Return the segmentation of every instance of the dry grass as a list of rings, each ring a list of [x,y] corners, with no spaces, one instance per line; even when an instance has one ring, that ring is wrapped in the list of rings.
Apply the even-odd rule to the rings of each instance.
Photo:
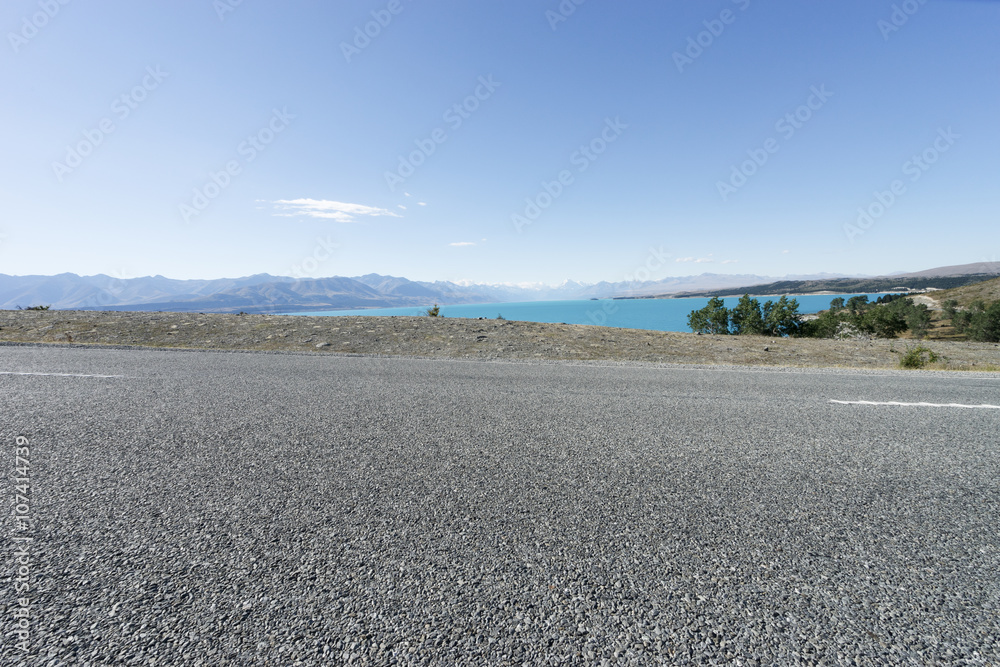
[[[62,343],[235,350],[286,351],[486,359],[599,360],[804,367],[898,368],[900,356],[916,341],[898,340],[848,340],[784,339],[753,336],[717,336],[576,325],[429,317],[339,317],[71,311],[0,311],[0,342]],[[1000,365],[1000,344],[934,340],[920,343],[932,349],[943,361],[926,367],[949,370],[996,370]]]
[[[989,303],[1000,299],[1000,278],[985,281],[947,290],[935,291],[928,295],[940,304],[949,299],[954,299],[962,306],[967,306],[975,300],[980,299]]]

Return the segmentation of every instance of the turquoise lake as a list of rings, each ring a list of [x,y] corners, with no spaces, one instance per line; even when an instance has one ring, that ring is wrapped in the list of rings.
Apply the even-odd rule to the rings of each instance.
[[[571,300],[451,305],[441,306],[440,315],[444,317],[496,319],[500,314],[505,319],[549,323],[581,324],[666,331],[690,332],[686,319],[692,310],[701,309],[707,304],[709,298],[680,298],[676,299]],[[291,313],[295,315],[346,316],[352,315],[379,316],[426,316],[426,307],[387,308]],[[826,295],[800,295],[793,297],[799,302],[799,313],[810,314],[828,308],[830,301],[839,296],[846,300],[856,294],[830,294]],[[727,308],[735,306],[740,297],[724,298]],[[777,301],[779,297],[756,297],[762,304],[768,300]],[[867,294],[871,301],[883,294]]]

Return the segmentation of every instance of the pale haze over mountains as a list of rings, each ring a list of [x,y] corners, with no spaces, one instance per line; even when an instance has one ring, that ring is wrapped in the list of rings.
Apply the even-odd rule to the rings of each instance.
[[[274,312],[331,309],[430,305],[600,298],[619,296],[642,296],[700,289],[711,289],[767,282],[773,279],[765,276],[706,274],[653,281],[582,283],[568,280],[559,285],[459,284],[446,281],[424,282],[398,277],[370,274],[351,278],[339,277],[300,279],[262,274],[233,279],[199,280],[175,280],[161,276],[121,279],[105,275],[83,276],[67,273],[54,276],[0,276],[0,308],[10,309],[35,305],[49,305],[57,309],[102,309],[222,312]],[[832,274],[820,274],[810,278],[833,278]]]
[[[558,285],[462,284],[445,281],[428,282],[375,274],[352,277],[301,279],[263,274],[231,279],[179,280],[158,276],[124,279],[103,275],[87,276],[66,273],[53,276],[12,276],[0,274],[0,308],[9,309],[47,304],[56,309],[97,309],[217,312],[283,312],[430,305],[581,299],[657,295],[758,285],[774,281],[776,277],[741,274],[729,275],[708,273],[650,281],[584,283],[568,280]],[[977,274],[1000,274],[1000,262],[980,262],[973,264],[945,267],[894,276],[951,276]],[[814,274],[782,277],[786,280],[818,280],[845,277],[841,274]]]

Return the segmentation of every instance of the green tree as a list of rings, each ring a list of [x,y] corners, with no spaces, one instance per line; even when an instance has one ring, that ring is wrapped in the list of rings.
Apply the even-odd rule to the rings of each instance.
[[[897,293],[897,295],[888,295],[881,300],[882,306],[898,316],[904,321],[906,326],[912,333],[915,338],[924,338],[927,334],[932,320],[930,311],[925,304],[915,304],[912,298]]]
[[[952,315],[952,325],[956,332],[960,334],[965,334],[968,327],[972,320],[974,309],[976,304],[975,303],[969,308],[962,310],[956,310]]]
[[[960,319],[962,323],[962,330],[969,340],[983,342],[1000,342],[1000,300],[988,305],[980,299],[972,303],[967,310],[958,312],[953,322]]]
[[[729,311],[725,306],[722,297],[713,297],[703,309],[692,311],[688,318],[688,325],[695,333],[724,334],[729,334]]]
[[[845,300],[841,297],[837,297],[831,300],[829,309],[820,313],[816,318],[804,321],[800,324],[798,335],[803,337],[832,338],[836,336],[842,322],[850,321],[851,315],[845,311]]]
[[[979,315],[986,310],[986,305],[984,301],[977,299],[970,303],[968,307],[963,310],[957,310],[954,314],[952,321],[953,326],[957,333],[971,335],[970,329],[974,328]]]
[[[764,321],[759,301],[745,293],[740,299],[738,303],[730,312],[730,325],[732,333],[736,335],[748,334],[759,335],[764,333]]]
[[[913,305],[911,300],[910,305],[904,316],[907,326],[915,338],[924,338],[928,333],[932,319],[931,312],[925,304]]]
[[[781,296],[778,302],[767,301],[763,307],[764,332],[766,335],[777,336],[795,335],[799,332],[801,325],[801,316],[798,312],[799,305],[796,299],[789,300],[786,296]]]
[[[867,295],[859,295],[847,299],[846,306],[852,313],[856,314],[866,309],[868,305],[869,300]]]
[[[905,318],[900,314],[892,309],[883,306],[871,308],[859,314],[853,322],[859,331],[879,338],[895,338],[900,333],[907,330],[907,324]]]
[[[837,311],[830,309],[819,314],[818,318],[802,322],[798,335],[805,337],[828,338],[834,338],[836,335],[841,322],[847,321],[848,317],[843,311]]]

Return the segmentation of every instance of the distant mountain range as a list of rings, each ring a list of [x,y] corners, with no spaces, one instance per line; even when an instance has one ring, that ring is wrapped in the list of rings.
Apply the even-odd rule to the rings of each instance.
[[[224,312],[298,312],[322,310],[458,304],[645,296],[683,290],[724,288],[769,280],[763,276],[703,274],[699,276],[675,277],[657,281],[585,284],[568,280],[559,286],[490,284],[463,284],[441,281],[432,282],[412,281],[405,278],[372,274],[361,276],[299,279],[261,274],[233,279],[199,280],[177,280],[160,276],[120,279],[105,275],[85,276],[66,273],[53,276],[12,276],[0,274],[0,309],[48,305],[55,309]]]
[[[559,286],[490,284],[461,284],[443,281],[425,282],[375,274],[361,276],[300,279],[262,274],[232,279],[198,280],[176,280],[160,276],[120,279],[105,275],[85,276],[66,273],[53,276],[12,276],[0,274],[0,309],[48,305],[55,309],[268,313],[407,306],[424,307],[431,305],[625,297],[644,297],[700,291],[727,290],[776,281],[774,276],[703,274],[697,276],[673,277],[658,281],[581,283],[568,280]],[[846,278],[838,273],[806,276],[787,276],[782,280],[820,282]],[[1000,263],[992,263],[991,271],[1000,276]],[[990,263],[975,264],[977,275]],[[936,271],[950,270],[959,271],[964,267],[948,267]]]

